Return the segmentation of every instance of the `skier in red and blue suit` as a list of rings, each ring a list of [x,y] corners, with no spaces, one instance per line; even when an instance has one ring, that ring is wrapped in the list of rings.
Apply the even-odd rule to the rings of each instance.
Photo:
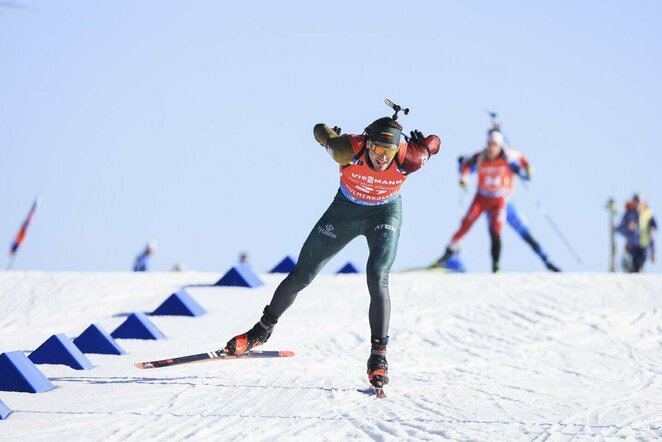
[[[533,236],[524,218],[519,213],[516,206],[511,197],[515,187],[515,180],[512,180],[509,197],[506,201],[506,221],[533,250],[540,258],[547,269],[553,272],[559,272],[561,271],[556,265],[552,263],[547,254],[538,241]],[[530,181],[533,171],[533,167],[527,164],[525,168],[516,161],[511,164],[511,169],[524,181]],[[462,172],[464,157],[458,158],[460,172]],[[470,170],[470,174],[476,171],[475,164]],[[515,157],[522,154],[515,151]],[[489,218],[489,213],[485,216]]]
[[[471,205],[462,221],[459,229],[453,236],[443,255],[434,263],[433,267],[444,267],[448,261],[460,248],[460,242],[483,211],[487,214],[491,244],[492,272],[498,272],[501,249],[501,231],[506,215],[506,208],[507,200],[513,189],[514,176],[522,170],[529,170],[529,165],[523,154],[511,148],[505,148],[503,134],[497,129],[488,130],[487,145],[483,150],[468,157],[462,157],[460,163],[460,171],[461,175],[460,186],[466,188],[468,181],[468,176],[473,168],[478,174],[478,181],[477,192]]]

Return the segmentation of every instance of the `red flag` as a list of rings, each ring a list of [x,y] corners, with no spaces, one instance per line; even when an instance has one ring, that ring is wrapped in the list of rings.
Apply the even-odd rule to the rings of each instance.
[[[39,197],[37,197],[34,202],[29,212],[18,233],[10,249],[10,255],[14,256],[24,240],[26,235],[27,230],[29,226],[36,211],[39,201]]]

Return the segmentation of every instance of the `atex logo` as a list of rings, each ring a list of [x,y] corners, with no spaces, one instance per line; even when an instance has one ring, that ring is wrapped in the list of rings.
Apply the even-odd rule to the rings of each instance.
[[[332,224],[328,224],[323,228],[322,226],[318,226],[318,233],[328,236],[332,238],[336,238],[337,236],[338,235],[334,233],[334,228]]]
[[[375,231],[382,230],[387,230],[396,231],[396,229],[394,226],[386,224],[379,224],[381,225],[377,225],[374,229]]]

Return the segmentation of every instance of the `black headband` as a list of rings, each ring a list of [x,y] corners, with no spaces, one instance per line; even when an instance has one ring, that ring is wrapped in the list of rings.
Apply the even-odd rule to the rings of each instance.
[[[372,142],[378,142],[388,144],[393,144],[399,146],[401,134],[400,130],[393,128],[385,126],[371,127],[368,134]]]

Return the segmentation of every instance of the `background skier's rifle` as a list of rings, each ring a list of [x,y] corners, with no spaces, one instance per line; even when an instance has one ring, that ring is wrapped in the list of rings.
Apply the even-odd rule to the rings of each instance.
[[[491,123],[493,128],[499,130],[500,128],[498,121],[496,120],[497,116],[497,113],[488,110],[487,112],[490,118]]]

